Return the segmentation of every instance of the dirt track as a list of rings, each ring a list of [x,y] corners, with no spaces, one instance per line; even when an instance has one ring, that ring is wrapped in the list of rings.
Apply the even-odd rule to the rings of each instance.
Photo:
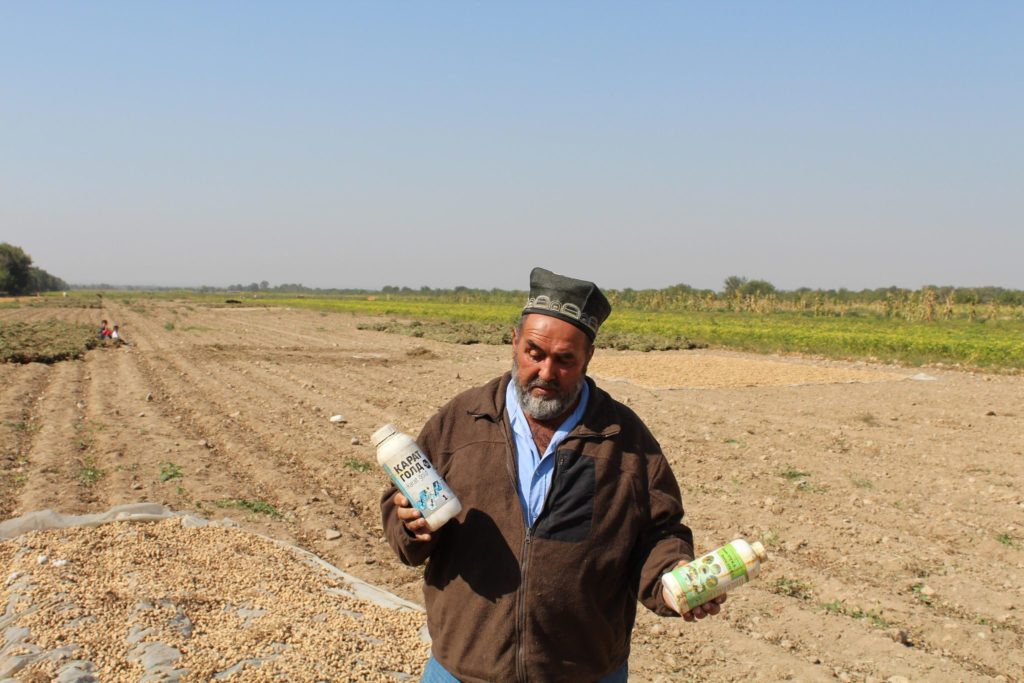
[[[600,384],[643,416],[670,457],[701,550],[741,536],[764,539],[772,558],[761,579],[731,596],[723,617],[691,625],[642,613],[633,636],[632,680],[883,680],[1024,681],[1024,379],[924,369],[935,381],[910,379],[921,370],[706,351],[645,354],[599,350],[590,370]],[[123,502],[154,501],[210,517],[231,516],[248,528],[299,544],[346,570],[419,601],[419,571],[398,564],[381,537],[377,498],[384,482],[374,463],[368,435],[385,421],[415,432],[436,409],[460,390],[483,382],[508,368],[508,348],[453,345],[356,329],[357,317],[263,308],[210,309],[182,304],[146,303],[144,311],[108,300],[105,310],[0,310],[0,322],[54,316],[97,324],[100,317],[119,323],[130,346],[92,350],[83,361],[0,368],[0,519],[51,506],[63,512],[95,512]],[[272,505],[280,517],[225,506],[241,500]],[[160,481],[170,463],[180,469],[181,477]],[[340,426],[328,422],[337,413],[347,420]],[[340,539],[325,540],[330,529],[341,531]]]

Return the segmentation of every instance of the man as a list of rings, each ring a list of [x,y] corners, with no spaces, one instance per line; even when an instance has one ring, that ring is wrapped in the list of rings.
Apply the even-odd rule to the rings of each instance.
[[[660,615],[674,615],[661,592],[660,575],[693,558],[692,532],[682,522],[683,511],[678,485],[658,444],[638,416],[597,387],[586,375],[596,333],[612,308],[595,284],[535,268],[531,274],[530,297],[513,335],[513,371],[457,396],[425,425],[417,441],[462,502],[462,513],[433,533],[420,514],[394,486],[381,497],[386,538],[404,563],[414,565],[426,563],[424,592],[433,647],[422,681],[570,681],[574,683],[625,681],[637,600]],[[686,614],[689,621],[720,611],[717,602]]]

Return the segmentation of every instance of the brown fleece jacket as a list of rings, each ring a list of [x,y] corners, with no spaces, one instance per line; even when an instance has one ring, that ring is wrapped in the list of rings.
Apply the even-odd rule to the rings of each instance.
[[[636,414],[590,382],[590,399],[582,420],[557,449],[554,475],[544,508],[531,529],[527,529],[517,490],[516,457],[504,403],[510,373],[460,394],[428,421],[417,441],[462,503],[462,512],[433,535],[429,542],[415,541],[397,517],[392,499],[396,489],[390,486],[382,496],[382,516],[387,540],[406,565],[426,564],[424,592],[434,657],[453,675],[465,682],[502,681],[595,681],[617,670],[628,658],[637,600],[662,616],[676,615],[661,601],[660,576],[681,560],[693,559],[692,532],[682,522],[683,511],[679,487],[656,440]]]

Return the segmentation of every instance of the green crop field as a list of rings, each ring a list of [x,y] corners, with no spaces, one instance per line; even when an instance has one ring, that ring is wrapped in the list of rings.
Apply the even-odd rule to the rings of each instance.
[[[873,315],[822,316],[805,313],[780,311],[762,314],[750,311],[646,311],[627,309],[615,311],[598,336],[598,345],[613,348],[647,350],[704,347],[717,347],[760,352],[803,353],[837,358],[864,359],[911,364],[941,363],[1014,372],[1024,369],[1024,320],[1014,315],[999,319],[958,317],[947,320],[909,320]],[[381,317],[388,321],[377,324],[382,329],[461,342],[505,343],[522,306],[516,304],[456,303],[406,299],[281,298],[263,298],[263,303]]]
[[[914,365],[941,364],[1011,373],[1024,372],[1024,304],[958,299],[951,292],[940,298],[933,289],[924,289],[861,300],[815,292],[800,295],[729,297],[708,292],[694,293],[665,290],[608,292],[615,310],[598,337],[598,346],[646,351],[711,347],[770,353],[802,353],[842,359],[858,359]],[[297,294],[271,291],[249,292],[203,292],[181,290],[156,292],[126,291],[105,295],[141,314],[148,300],[179,300],[189,304],[220,307],[243,306],[294,307],[364,317],[362,327],[458,343],[508,343],[526,294],[522,292],[468,290],[388,293]],[[97,305],[105,294],[78,290],[66,298],[40,298],[28,305],[56,306]],[[11,359],[10,342],[4,357]]]

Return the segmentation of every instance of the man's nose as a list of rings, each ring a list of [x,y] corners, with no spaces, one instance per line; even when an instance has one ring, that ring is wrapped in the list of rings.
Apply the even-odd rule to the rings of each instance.
[[[554,380],[556,376],[552,359],[548,358],[540,363],[538,375],[544,381],[549,382]]]

